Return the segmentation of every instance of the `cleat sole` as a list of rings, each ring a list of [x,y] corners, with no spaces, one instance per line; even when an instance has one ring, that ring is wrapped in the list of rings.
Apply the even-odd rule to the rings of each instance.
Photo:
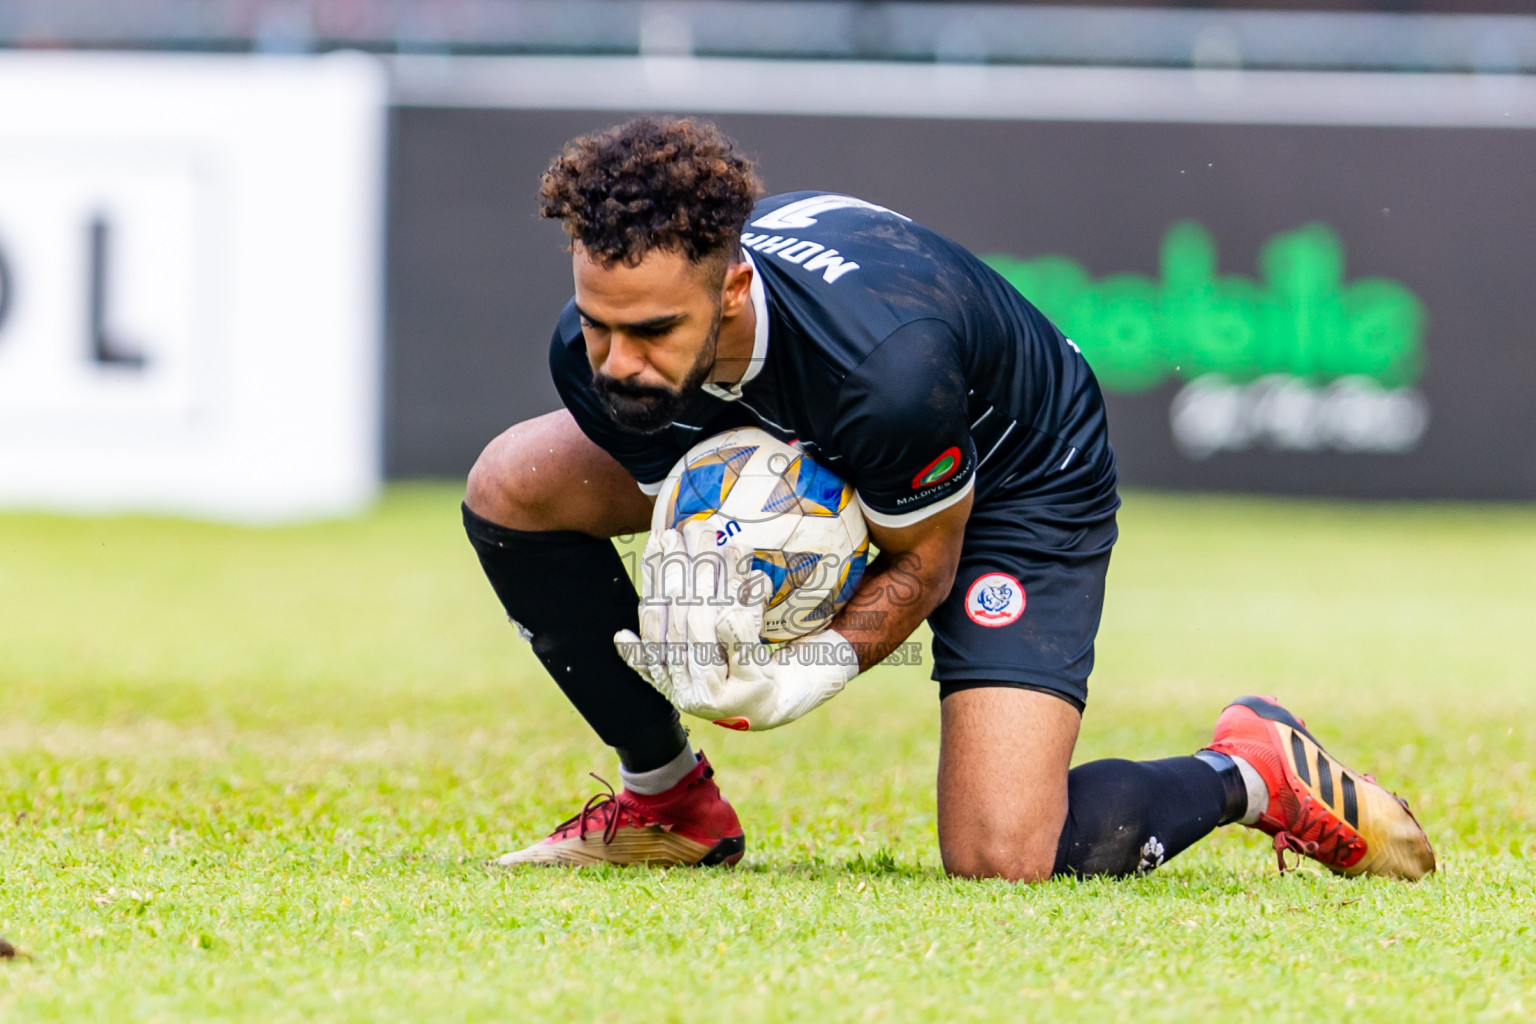
[[[701,859],[697,862],[697,866],[733,866],[742,859],[746,846],[745,835],[724,838]]]
[[[628,829],[620,832],[610,843],[603,844],[601,833],[593,833],[583,838],[541,842],[525,849],[506,854],[489,862],[490,866],[507,868],[529,865],[575,867],[604,864],[627,865],[676,866],[734,864],[744,854],[745,836],[729,837],[710,847],[670,831]]]

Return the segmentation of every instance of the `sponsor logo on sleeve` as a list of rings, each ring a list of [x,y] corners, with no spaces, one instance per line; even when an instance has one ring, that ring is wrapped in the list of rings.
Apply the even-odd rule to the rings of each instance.
[[[951,446],[917,473],[912,479],[911,486],[914,490],[939,484],[955,475],[961,467],[963,460],[959,447]]]
[[[965,612],[974,623],[991,628],[1006,626],[1016,622],[1023,614],[1026,603],[1026,592],[1019,580],[1012,575],[994,572],[985,574],[977,578],[966,591]]]

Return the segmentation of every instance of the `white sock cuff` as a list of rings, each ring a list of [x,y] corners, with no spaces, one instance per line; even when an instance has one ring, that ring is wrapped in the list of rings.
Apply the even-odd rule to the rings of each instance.
[[[697,758],[689,743],[685,742],[685,746],[673,760],[655,769],[633,774],[620,765],[619,774],[624,788],[634,793],[645,795],[658,795],[676,786],[697,764]]]
[[[1270,799],[1268,789],[1260,773],[1246,759],[1233,755],[1229,755],[1241,774],[1248,793],[1247,810],[1238,823],[1250,826],[1256,824],[1261,814],[1267,809]]]

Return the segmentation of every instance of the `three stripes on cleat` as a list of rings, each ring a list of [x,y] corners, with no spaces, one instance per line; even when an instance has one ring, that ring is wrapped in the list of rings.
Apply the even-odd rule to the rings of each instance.
[[[1356,783],[1345,768],[1334,761],[1313,743],[1314,750],[1312,758],[1308,757],[1307,743],[1301,734],[1293,729],[1290,735],[1290,746],[1293,769],[1303,783],[1313,785],[1311,765],[1315,764],[1317,781],[1316,788],[1321,800],[1335,811],[1341,813],[1346,822],[1353,828],[1359,829],[1359,815]],[[1342,793],[1342,806],[1335,803],[1334,774],[1340,779],[1340,789]]]

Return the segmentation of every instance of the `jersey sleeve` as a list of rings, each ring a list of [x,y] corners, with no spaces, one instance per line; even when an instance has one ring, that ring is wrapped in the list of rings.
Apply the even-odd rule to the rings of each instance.
[[[836,418],[837,445],[845,458],[844,466],[866,518],[881,527],[896,528],[911,525],[959,502],[974,486],[977,458],[968,423],[968,391],[960,362],[958,341],[948,325],[938,320],[919,320],[903,326],[886,338],[844,381],[839,396]]]
[[[623,430],[609,418],[591,387],[592,372],[574,305],[567,305],[553,336],[549,356],[551,373],[558,393],[579,427],[588,438],[615,458],[635,479],[641,491],[652,496],[658,493],[671,468],[684,453],[670,431],[648,435]]]

